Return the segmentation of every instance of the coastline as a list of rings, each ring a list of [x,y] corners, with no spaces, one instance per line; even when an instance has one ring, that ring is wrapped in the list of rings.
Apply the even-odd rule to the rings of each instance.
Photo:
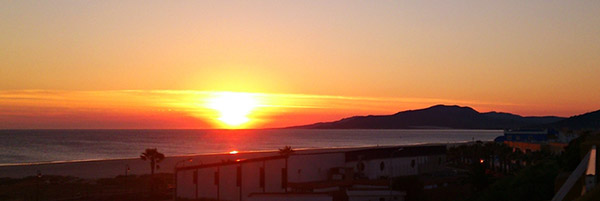
[[[113,177],[127,174],[134,175],[150,174],[150,170],[148,161],[144,161],[139,158],[126,158],[122,159],[105,159],[93,160],[71,161],[62,161],[34,163],[7,165],[0,166],[0,178],[4,177],[15,178],[20,178],[37,175],[39,171],[43,175],[50,175],[71,176],[90,179]],[[156,173],[172,173],[175,167],[175,164],[179,163],[179,167],[183,165],[195,165],[203,163],[211,163],[218,162],[222,160],[234,160],[241,157],[260,157],[278,154],[274,152],[246,152],[235,154],[229,154],[225,153],[217,154],[204,154],[177,156],[167,156],[164,160],[159,163],[160,168],[156,170]],[[193,162],[178,163],[191,158]]]
[[[64,161],[7,165],[0,166],[0,178],[6,177],[11,178],[20,178],[37,175],[39,171],[43,175],[50,175],[71,176],[88,179],[92,179],[113,177],[126,174],[135,175],[149,174],[150,170],[148,161],[144,161],[138,158],[126,158],[122,159],[108,159],[94,160],[72,161]],[[172,173],[176,165],[178,167],[203,164],[215,163],[223,161],[231,160],[273,156],[278,155],[278,151],[256,151],[240,152],[236,154],[223,153],[211,154],[200,154],[173,156],[168,156],[159,164],[160,168],[155,171],[158,173]],[[297,149],[295,153],[334,152],[370,148],[379,146],[364,146],[360,147],[319,148],[311,149]],[[466,142],[440,143],[427,143],[408,145],[394,145],[397,146],[412,146],[435,145],[445,145],[449,147],[470,143]],[[189,163],[187,159],[193,159]],[[394,147],[392,146],[381,146],[382,147]]]

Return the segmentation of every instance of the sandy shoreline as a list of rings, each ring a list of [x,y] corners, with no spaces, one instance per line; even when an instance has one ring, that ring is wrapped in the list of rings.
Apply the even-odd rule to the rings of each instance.
[[[150,173],[149,161],[144,161],[138,158],[129,158],[127,159],[116,159],[96,160],[82,161],[38,163],[24,164],[6,165],[0,166],[0,177],[20,178],[24,177],[37,175],[38,171],[44,175],[52,175],[73,176],[83,178],[101,178],[112,177],[125,174],[128,167],[130,168],[128,174],[134,174],[138,175]],[[216,154],[203,154],[179,156],[168,156],[159,164],[160,168],[155,172],[164,173],[172,173],[176,164],[180,167],[186,165],[195,165],[219,162],[225,160],[233,160],[247,158],[254,158],[278,155],[278,151],[262,151],[260,152],[241,152],[237,154],[230,154],[226,153]],[[297,150],[298,153],[305,153],[328,150],[333,151],[337,151],[349,149],[358,149],[356,148],[333,148],[331,149],[315,149]],[[192,162],[185,161],[192,158]]]
[[[11,165],[0,166],[0,177],[20,178],[24,177],[37,175],[38,171],[44,175],[53,175],[72,176],[91,179],[98,178],[114,177],[120,175],[125,175],[128,167],[129,169],[128,174],[133,174],[138,175],[150,173],[149,163],[138,158],[130,158],[128,159],[115,159],[65,162],[59,162]],[[260,152],[241,152],[237,154],[229,154],[225,153],[219,154],[203,154],[180,156],[168,156],[159,164],[160,168],[155,172],[164,173],[172,173],[176,164],[180,167],[184,166],[214,163],[226,160],[231,160],[262,157],[278,155],[278,151],[262,151]],[[368,147],[347,147],[343,148],[333,148],[307,149],[297,150],[296,153],[305,153],[329,151],[337,151],[359,149]],[[444,145],[451,146],[464,143],[452,143],[448,144],[444,143]],[[181,162],[191,158],[192,161]]]
[[[39,172],[44,175],[52,175],[73,176],[83,178],[99,178],[112,177],[120,175],[125,175],[128,167],[129,169],[128,174],[134,174],[138,175],[150,173],[149,161],[144,161],[138,158],[130,158],[128,159],[118,159],[96,160],[85,161],[63,162],[56,162],[29,164],[5,165],[0,167],[0,177],[20,178],[35,175]],[[239,153],[234,155],[230,154],[205,154],[182,156],[168,156],[159,164],[160,168],[156,172],[163,172],[168,173],[173,172],[176,163],[179,163],[178,166],[187,165],[196,165],[202,163],[211,163],[218,162],[222,160],[234,160],[238,158],[247,158],[268,156],[278,154],[274,151],[269,152],[255,152]],[[191,158],[192,162],[179,162]]]

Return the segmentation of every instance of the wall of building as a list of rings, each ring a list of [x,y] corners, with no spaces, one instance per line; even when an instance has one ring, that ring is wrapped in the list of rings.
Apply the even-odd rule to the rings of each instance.
[[[434,172],[440,170],[443,166],[444,162],[446,159],[446,155],[428,155],[430,156],[426,156],[420,157],[422,161],[419,164],[418,173],[420,174]]]
[[[230,162],[225,164],[210,166],[200,166],[195,169],[180,170],[177,175],[177,193],[178,197],[191,199],[204,198],[234,201],[260,199],[256,197],[249,199],[252,194],[262,193],[271,194],[283,193],[287,190],[282,183],[287,160],[287,183],[296,183],[324,181],[330,180],[331,169],[347,168],[359,172],[357,164],[362,162],[364,166],[363,174],[369,179],[387,178],[390,174],[395,177],[399,176],[414,175],[439,169],[441,165],[440,161],[445,161],[445,155],[438,155],[407,157],[397,157],[390,159],[386,158],[346,162],[346,153],[321,153],[317,154],[292,154],[288,159],[282,158],[270,158],[263,160],[250,160],[238,162]],[[277,200],[270,195],[261,197],[260,200]],[[241,188],[238,184],[238,167],[241,171]],[[264,169],[264,188],[261,184],[261,169]],[[219,172],[218,185],[215,184],[215,172]],[[197,184],[194,184],[194,171],[197,171]],[[352,175],[352,171],[345,171]],[[325,196],[330,200],[330,196]]]
[[[269,160],[265,161],[265,181],[266,179],[265,190],[267,192],[285,192],[285,190],[282,186],[282,169],[285,168],[285,159],[278,159],[276,160]]]
[[[219,195],[221,200],[235,201],[239,201],[240,194],[239,193],[239,188],[236,183],[237,179],[237,169],[238,165],[228,165],[226,166],[221,166],[220,169],[220,176],[219,180],[220,184],[219,185],[220,190]]]
[[[345,153],[329,153],[327,154],[296,155],[291,155],[289,159],[288,166],[288,171],[289,177],[287,181],[297,183],[304,182],[308,182],[323,181],[327,180],[329,172],[332,168],[341,167],[345,166]]]
[[[349,162],[345,165],[348,167],[352,167],[356,173],[362,172],[358,168],[358,163],[362,162],[364,165],[364,171],[362,171],[363,176],[365,176],[369,179],[374,179],[387,178],[390,174],[394,177],[402,176],[415,175],[431,172],[438,170],[442,167],[445,160],[445,155],[434,155],[430,156],[404,157],[398,157],[391,159],[387,158],[381,159],[366,160]]]
[[[386,178],[391,174],[393,176],[397,176],[414,175],[418,174],[418,157],[401,157],[403,158],[383,159],[364,160],[358,161],[348,162],[346,167],[352,167],[356,173],[369,179],[379,179],[384,177]],[[359,163],[364,164],[364,168],[361,172]],[[415,161],[413,166],[411,166],[413,160]]]
[[[256,161],[258,162],[244,163],[242,165],[242,195],[244,198],[248,197],[251,193],[266,192],[266,188],[260,187],[260,170],[266,165],[266,161]],[[273,183],[277,181],[267,180],[267,173],[265,169],[265,185],[268,183]]]
[[[212,167],[208,168],[205,168],[197,169],[198,173],[198,197],[201,198],[215,198],[217,197],[218,187],[215,183],[215,173],[220,170],[217,170],[220,168],[216,167]]]
[[[415,175],[419,174],[419,168],[423,163],[424,157],[403,157],[399,158],[393,158],[391,161],[391,165],[388,166],[390,167],[386,167],[387,171],[381,173],[391,172],[393,177],[406,176],[411,175]],[[384,175],[387,176],[390,174],[388,173]]]
[[[177,195],[181,198],[196,199],[196,187],[198,192],[198,198],[206,198],[215,199],[219,198],[222,200],[239,201],[241,192],[242,201],[252,193],[263,192],[286,192],[282,185],[282,169],[285,168],[285,159],[278,159],[273,160],[246,162],[242,162],[235,164],[230,164],[218,166],[193,169],[179,171],[177,177]],[[265,183],[264,188],[260,185],[261,168],[264,168]],[[238,167],[241,167],[241,189],[238,185]],[[198,184],[194,184],[193,179],[194,171],[197,171],[197,177]],[[218,185],[215,184],[215,172],[219,172]]]
[[[195,189],[196,185],[193,182],[193,170],[189,170],[187,171],[181,171],[177,172],[177,195],[178,197],[191,199],[195,198]]]

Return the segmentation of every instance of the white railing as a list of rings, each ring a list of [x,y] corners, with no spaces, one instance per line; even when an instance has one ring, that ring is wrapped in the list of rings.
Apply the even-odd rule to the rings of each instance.
[[[586,178],[586,192],[592,189],[595,184],[596,167],[596,148],[594,145],[591,150],[587,153],[575,170],[572,173],[558,191],[553,198],[552,201],[563,201],[564,197],[570,192],[572,188],[579,179],[585,172]]]

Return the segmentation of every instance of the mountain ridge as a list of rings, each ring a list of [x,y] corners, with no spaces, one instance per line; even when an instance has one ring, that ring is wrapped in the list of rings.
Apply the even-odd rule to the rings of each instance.
[[[594,111],[578,115],[572,116],[568,118],[549,124],[542,126],[547,127],[558,129],[584,130],[596,130],[600,129],[600,110]]]
[[[329,129],[407,129],[430,128],[465,129],[506,129],[551,124],[566,119],[565,117],[549,116],[522,116],[514,114],[494,111],[490,112],[481,113],[472,108],[467,106],[449,105],[443,105],[439,104],[426,108],[402,111],[389,115],[377,115],[355,116],[344,118],[337,121],[325,122],[320,122],[312,124],[288,127],[286,128]]]

